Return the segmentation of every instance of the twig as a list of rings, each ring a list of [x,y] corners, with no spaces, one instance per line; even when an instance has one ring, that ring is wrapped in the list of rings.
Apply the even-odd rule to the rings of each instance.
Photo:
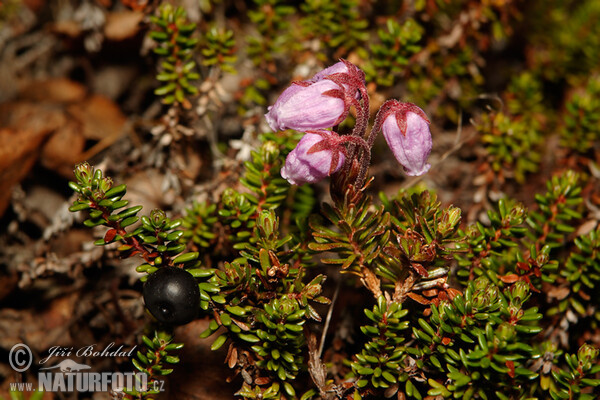
[[[328,330],[333,311],[333,309],[339,293],[342,279],[338,279],[334,293],[331,302],[326,318],[319,346],[318,358],[322,358],[321,357],[324,347],[325,340]]]

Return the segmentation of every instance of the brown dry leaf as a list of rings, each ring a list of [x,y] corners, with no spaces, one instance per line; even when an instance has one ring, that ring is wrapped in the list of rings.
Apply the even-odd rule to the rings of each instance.
[[[53,33],[67,36],[71,38],[75,38],[79,36],[82,32],[82,28],[80,23],[76,21],[72,20],[65,20],[61,21],[58,21],[50,25],[50,31]]]
[[[582,290],[580,290],[577,292],[582,299],[586,301],[590,301],[591,300],[591,296],[584,291]]]
[[[596,228],[597,224],[598,226],[598,221],[594,219],[590,219],[579,226],[575,234],[577,237],[581,236],[586,235]]]
[[[0,105],[0,127],[33,132],[39,134],[43,133],[46,134],[59,128],[65,121],[65,117],[59,108],[49,105],[39,105],[26,102],[17,101]],[[3,146],[0,149],[0,156],[6,151],[12,152],[13,151]],[[19,142],[29,142],[30,139],[18,138]]]
[[[142,205],[144,210],[151,210],[157,208],[161,208],[164,204],[165,197],[173,197],[173,193],[169,190],[165,191],[162,188],[165,177],[154,169],[148,169],[137,173],[127,177],[123,183],[127,184],[127,194],[130,204]]]
[[[419,263],[414,262],[410,264],[411,268],[413,268],[420,276],[424,277],[428,277],[428,271]]]
[[[272,382],[271,378],[267,377],[258,377],[254,379],[254,383],[257,385],[261,386],[266,385]]]
[[[181,172],[182,176],[193,181],[195,181],[200,174],[205,171],[202,170],[206,168],[205,161],[202,157],[198,152],[197,149],[192,146],[187,146],[183,149],[183,153],[175,156],[180,157],[179,161],[179,165],[184,165],[186,169],[182,169]]]
[[[34,353],[41,354],[47,353],[48,349],[53,346],[70,346],[72,342],[68,327],[69,322],[72,317],[73,305],[80,300],[80,293],[74,292],[68,295],[58,298],[50,302],[47,308],[41,311],[34,309],[18,310],[6,308],[0,311],[0,346],[9,349],[16,343],[27,343]]]
[[[393,384],[388,388],[384,391],[384,397],[387,398],[391,398],[398,393],[399,388],[399,384],[398,383],[394,383],[396,384]]]
[[[435,289],[430,289],[428,290],[423,290],[422,293],[425,297],[437,297],[439,290]]]
[[[74,120],[70,120],[62,127],[55,132],[46,143],[43,148],[41,156],[41,163],[47,168],[55,171],[68,178],[71,178],[73,174],[73,166],[82,160],[82,156],[85,146],[85,138],[81,132],[81,124]]]
[[[515,283],[515,282],[519,280],[519,275],[515,274],[506,274],[508,275],[500,276],[499,275],[499,279],[503,282],[509,284]]]
[[[4,213],[10,201],[12,187],[18,183],[24,178],[35,163],[39,155],[41,145],[46,137],[66,121],[61,111],[53,108],[19,102],[0,106],[0,124],[7,128],[0,128],[0,216]]]
[[[81,103],[72,105],[68,108],[68,112],[83,124],[83,134],[86,139],[97,140],[101,140],[105,138],[112,137],[116,140],[123,130],[126,119],[117,105],[107,97],[99,95],[92,95]]]
[[[27,220],[34,224],[42,229],[46,229],[56,217],[57,213],[60,213],[60,209],[64,206],[65,199],[63,195],[42,184],[34,184],[29,186],[24,197],[16,196],[12,201],[18,203],[17,208],[23,208],[21,212],[27,214]],[[76,251],[81,250],[78,247]]]
[[[452,288],[448,288],[446,291],[447,295],[449,296],[450,300],[452,300],[458,295],[462,295],[462,292],[459,290]]]
[[[120,11],[118,12],[112,12],[107,15],[106,23],[104,29],[105,37],[109,40],[120,41],[134,36],[139,30],[139,25],[145,15],[141,11]]]
[[[37,316],[41,317],[45,329],[51,330],[57,328],[67,326],[73,316],[75,308],[75,304],[80,301],[81,293],[77,292],[73,292],[67,295],[59,297],[51,301],[46,312]]]
[[[77,253],[81,250],[83,244],[94,240],[94,237],[90,229],[71,229],[60,236],[60,238],[53,238],[50,242],[52,250],[59,258],[64,258]],[[84,260],[80,261],[84,263]]]
[[[63,121],[54,128],[62,127],[45,147],[43,157],[44,165],[66,176],[71,176],[72,165],[82,160],[87,159],[108,147],[118,139],[124,130],[126,118],[117,105],[107,97],[99,95],[93,95],[86,98],[87,89],[83,85],[65,78],[56,78],[43,81],[36,81],[24,86],[20,92],[20,98],[44,103],[47,108],[54,109],[62,114],[66,104],[68,113],[62,117]],[[100,141],[96,145],[84,153],[85,139]],[[39,123],[44,120],[43,116],[33,116],[32,121],[27,122]],[[64,117],[70,117],[68,123],[64,121]]]
[[[227,365],[232,369],[237,365],[238,355],[237,349],[232,345],[234,344],[230,344],[226,360]]]
[[[431,304],[431,301],[420,295],[416,293],[412,292],[408,293],[408,297],[409,297],[415,301],[423,305],[427,305]]]
[[[554,298],[560,301],[561,300],[565,299],[571,292],[570,288],[566,286],[562,286],[564,287],[552,287],[548,290],[546,291],[549,298]]]
[[[36,101],[66,103],[79,102],[83,100],[86,95],[87,90],[82,84],[72,81],[66,78],[54,78],[49,80],[31,82],[22,87],[20,91],[20,96],[22,99]]]

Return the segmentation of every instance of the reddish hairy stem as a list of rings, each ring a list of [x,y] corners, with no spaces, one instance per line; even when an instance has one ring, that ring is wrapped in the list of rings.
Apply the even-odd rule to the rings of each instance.
[[[139,252],[140,256],[148,263],[153,264],[154,260],[151,257],[152,252],[147,249],[134,237],[126,237],[127,231],[120,225],[119,221],[109,221],[110,212],[104,207],[100,206],[95,203],[91,203],[91,209],[96,209],[102,212],[102,216],[108,226],[116,231],[117,235],[120,235],[122,239],[121,240],[132,247],[135,251]],[[161,256],[165,265],[170,265],[170,258],[167,254],[162,254]],[[162,244],[162,242],[159,238],[160,244]]]

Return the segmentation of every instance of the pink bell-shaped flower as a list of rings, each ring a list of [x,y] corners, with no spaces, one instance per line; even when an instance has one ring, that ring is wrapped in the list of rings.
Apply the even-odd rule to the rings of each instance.
[[[365,79],[364,73],[357,67],[346,60],[343,60],[315,74],[311,80],[295,82],[282,93],[273,106],[269,107],[265,117],[270,127],[275,131],[290,129],[302,131],[330,128],[342,122],[347,116],[351,105],[358,105],[357,101],[361,96],[361,92],[366,94]]]
[[[340,86],[331,80],[324,79],[313,83],[309,82],[294,83],[282,93],[273,106],[269,107],[265,117],[270,127],[275,131],[279,131],[287,129],[292,129],[303,131],[314,129],[330,128],[342,121],[339,119],[346,116],[347,109],[344,99],[336,96],[327,95],[328,93],[340,91]]]
[[[429,127],[429,121],[423,110],[411,103],[402,103],[395,100],[391,100],[382,106],[382,113],[380,120],[382,132],[389,146],[398,162],[402,165],[409,176],[417,176],[425,174],[431,167],[427,160],[432,148],[432,139]]]
[[[306,133],[299,142],[297,146],[288,155],[284,166],[281,170],[281,176],[293,185],[301,185],[307,183],[315,183],[329,176],[340,169],[344,163],[345,159],[344,153],[338,146],[338,137],[331,131],[322,130],[317,133]],[[329,138],[331,138],[332,145],[328,146]]]

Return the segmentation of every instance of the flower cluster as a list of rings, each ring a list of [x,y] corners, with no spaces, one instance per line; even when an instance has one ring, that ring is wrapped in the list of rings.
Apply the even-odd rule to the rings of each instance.
[[[369,114],[369,99],[366,88],[364,72],[347,60],[341,61],[319,72],[310,80],[292,83],[280,96],[265,116],[268,123],[274,131],[292,129],[305,132],[297,147],[289,154],[281,171],[282,177],[292,184],[299,185],[317,182],[337,172],[348,173],[355,159],[361,167],[355,183],[360,185],[364,180],[370,159],[370,152],[377,134],[381,130],[394,155],[408,175],[415,176],[425,174],[431,166],[426,162],[432,147],[432,142],[428,119],[423,110],[413,104],[390,100],[384,103],[377,114],[373,129],[367,133]],[[345,120],[351,107],[356,108],[356,125],[349,135],[339,135],[334,128]]]

